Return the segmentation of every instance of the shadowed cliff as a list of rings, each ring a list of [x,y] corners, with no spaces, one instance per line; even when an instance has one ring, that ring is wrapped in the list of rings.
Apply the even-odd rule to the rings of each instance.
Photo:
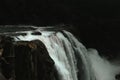
[[[0,44],[1,48],[0,51],[1,49],[0,62],[0,70],[1,76],[0,74],[0,79],[4,80],[3,78],[7,78],[5,80],[54,80],[55,78],[54,76],[55,74],[54,61],[51,59],[45,46],[42,42],[38,40],[30,41],[31,42],[27,41],[22,41],[16,42],[12,41],[12,38],[8,36],[9,37],[3,36],[2,35],[0,39],[1,43]]]

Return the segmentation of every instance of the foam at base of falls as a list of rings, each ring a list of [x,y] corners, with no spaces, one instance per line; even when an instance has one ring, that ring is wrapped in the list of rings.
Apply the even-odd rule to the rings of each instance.
[[[89,57],[91,61],[92,67],[96,77],[96,80],[116,80],[115,77],[119,72],[120,74],[120,66],[118,66],[114,65],[104,58],[100,57],[98,52],[96,51],[98,50],[93,49],[89,49],[88,52]]]

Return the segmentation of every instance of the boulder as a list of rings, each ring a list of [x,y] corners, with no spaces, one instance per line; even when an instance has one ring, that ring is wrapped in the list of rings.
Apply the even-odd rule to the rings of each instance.
[[[2,54],[0,57],[0,71],[3,76],[8,80],[53,80],[55,79],[54,74],[55,76],[55,71],[56,71],[54,67],[54,62],[49,55],[49,54],[44,44],[45,43],[41,43],[43,42],[39,40],[27,41],[17,41],[17,42],[12,39],[11,37],[1,36],[0,39],[0,44],[1,50],[0,50]],[[2,78],[0,75],[0,79]]]

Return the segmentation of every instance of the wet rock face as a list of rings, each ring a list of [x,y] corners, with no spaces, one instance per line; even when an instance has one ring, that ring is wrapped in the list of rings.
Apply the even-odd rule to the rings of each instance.
[[[1,35],[0,38],[0,72],[2,76],[3,77],[7,79],[10,79],[13,75],[14,77],[14,56],[15,58],[14,54],[14,50],[13,46],[14,48],[13,42],[14,42],[12,38],[10,37]]]
[[[8,38],[7,36],[7,41],[3,41],[5,37],[0,37],[1,43],[0,42],[1,49],[2,50],[0,50],[2,54],[1,53],[0,60],[0,71],[1,75],[4,75],[1,77],[0,75],[0,79],[5,76],[6,80],[10,79],[11,80],[54,80],[55,69],[54,66],[54,61],[51,59],[45,46],[42,42],[38,40],[30,41],[22,41],[14,42],[10,37]],[[8,44],[9,42],[9,46]]]

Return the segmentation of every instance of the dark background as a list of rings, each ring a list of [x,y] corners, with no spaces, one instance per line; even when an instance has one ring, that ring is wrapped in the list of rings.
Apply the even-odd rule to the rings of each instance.
[[[120,46],[120,41],[119,37],[120,31],[119,26],[120,28],[120,5],[119,7],[120,2],[116,0],[1,0],[0,3],[0,24],[3,25],[33,25],[40,26],[53,25],[57,25],[61,24],[70,25],[70,27],[64,27],[66,28],[70,28],[74,35],[76,35],[87,48],[91,47],[95,48],[101,53],[107,56],[109,55],[112,58],[118,56],[119,56],[120,49],[119,44]]]

